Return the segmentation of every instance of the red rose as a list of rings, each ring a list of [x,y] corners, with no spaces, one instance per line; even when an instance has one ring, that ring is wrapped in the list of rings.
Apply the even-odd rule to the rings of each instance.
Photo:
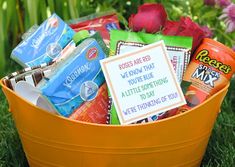
[[[134,31],[140,31],[144,28],[146,32],[150,33],[154,33],[159,31],[164,25],[166,21],[167,16],[166,12],[164,8],[161,4],[153,3],[146,3],[146,4],[139,6],[137,14],[132,14],[129,18],[129,27]]]
[[[176,35],[176,34],[179,30],[178,31],[180,23],[181,22],[167,20],[165,24],[165,26],[163,32],[164,33],[165,31],[165,34],[170,35]]]
[[[200,43],[201,41],[205,36],[203,31],[198,24],[194,23],[189,17],[181,17],[180,21],[176,22],[172,21],[167,21],[164,28],[163,33],[165,35],[185,36],[189,36],[193,37],[193,41],[192,52],[195,50]]]

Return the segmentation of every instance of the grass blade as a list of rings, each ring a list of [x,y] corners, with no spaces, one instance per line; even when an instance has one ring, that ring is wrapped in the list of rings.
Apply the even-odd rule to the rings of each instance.
[[[40,11],[41,19],[40,17],[40,22],[46,19],[47,19],[47,10],[51,8],[49,8],[47,7],[46,2],[45,0],[41,0],[43,1],[39,1]]]
[[[30,25],[31,26],[38,23],[38,0],[32,0],[34,1],[30,0],[27,0],[28,11],[29,15]]]
[[[55,7],[54,0],[47,0],[49,7],[49,8],[52,13],[55,12]]]
[[[69,10],[70,14],[72,19],[78,18],[79,16],[78,12],[76,7],[78,6],[75,4],[80,3],[80,1],[72,0],[68,0]]]
[[[1,1],[0,6],[0,76],[1,78],[3,76],[3,72],[5,69],[6,60],[5,59],[6,55],[5,57],[5,45],[6,33],[3,31],[5,30],[4,27],[5,29],[4,24],[5,26],[3,18],[4,16],[3,17],[4,10],[2,6],[4,2],[6,3],[5,1]]]

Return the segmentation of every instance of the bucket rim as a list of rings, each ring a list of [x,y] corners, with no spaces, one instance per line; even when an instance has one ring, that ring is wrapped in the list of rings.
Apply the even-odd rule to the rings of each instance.
[[[40,110],[46,114],[48,114],[59,119],[63,119],[65,121],[69,121],[74,123],[86,125],[93,126],[115,128],[136,127],[141,126],[147,126],[156,124],[172,120],[186,115],[200,107],[202,105],[203,105],[218,95],[225,91],[227,91],[230,85],[229,83],[223,88],[207,99],[199,105],[198,105],[192,109],[180,114],[175,115],[171,117],[166,118],[159,120],[145,123],[141,124],[133,124],[121,125],[103,124],[93,123],[76,120],[70,119],[66,117],[64,117],[58,114],[54,114],[43,109],[42,109],[35,105],[29,102],[20,96],[11,89],[9,88],[3,83],[4,77],[0,80],[0,84],[3,90],[4,88],[18,98],[22,99],[25,102],[32,107],[36,108]]]

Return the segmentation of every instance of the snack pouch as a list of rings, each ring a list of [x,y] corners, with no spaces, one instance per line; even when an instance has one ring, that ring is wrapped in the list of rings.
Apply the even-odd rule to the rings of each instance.
[[[67,117],[84,102],[93,100],[97,95],[98,90],[100,86],[104,83],[104,77],[100,65],[99,61],[105,58],[106,56],[105,52],[99,44],[94,38],[86,38],[82,43],[77,46],[72,55],[71,55],[56,67],[55,71],[48,81],[45,81],[38,85],[41,91],[43,96],[48,100],[57,111],[61,115]]]
[[[32,32],[27,34],[23,39],[23,41],[18,45],[16,47],[12,52],[11,57],[13,59],[17,62],[24,67],[29,67],[36,66],[41,64],[50,62],[55,58],[59,56],[60,56],[61,50],[71,41],[73,36],[75,33],[72,29],[55,14],[53,14],[39,26],[36,30],[32,30]]]
[[[93,123],[105,124],[107,123],[108,105],[108,99],[107,86],[105,82],[99,89],[96,97],[94,100],[85,102],[68,117],[71,119],[88,122]]]
[[[166,36],[158,34],[149,34],[141,32],[129,32],[118,30],[112,30],[111,33],[110,52],[110,56],[112,56],[128,52],[136,48],[141,47],[145,45],[153,43],[157,41],[163,40],[166,45],[167,52],[170,57],[172,64],[177,76],[179,83],[181,83],[184,73],[189,62],[191,52],[192,42],[192,38],[190,37],[176,36]],[[118,118],[114,104],[110,101],[110,108],[109,112],[110,116],[110,123],[113,124],[120,124]],[[149,118],[144,119],[137,122],[138,123],[153,121],[158,120],[164,118],[164,113],[160,113],[157,115],[155,115]],[[111,97],[110,93],[109,92],[109,97]]]
[[[204,101],[209,97],[214,94],[220,90],[229,83],[230,80],[235,71],[235,52],[229,48],[222,44],[214,40],[207,38],[205,38],[194,54],[190,63],[187,69],[183,79],[184,81],[191,82],[191,84],[186,91],[185,96],[187,104],[179,108],[178,113],[186,111],[200,104]],[[171,112],[167,114],[172,115]]]
[[[115,29],[120,29],[119,24],[118,18],[115,12],[109,11],[111,12],[94,13],[96,14],[89,15],[81,18],[68,21],[69,24],[72,29],[77,32],[81,30],[88,30],[90,34],[94,34],[96,32],[100,32],[101,35],[107,45],[109,45],[110,38],[109,31]]]

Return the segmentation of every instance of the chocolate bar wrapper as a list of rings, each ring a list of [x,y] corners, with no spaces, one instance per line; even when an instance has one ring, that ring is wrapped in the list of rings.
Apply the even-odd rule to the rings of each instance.
[[[15,86],[17,82],[21,81],[25,81],[31,84],[31,85],[36,87],[39,82],[45,77],[49,76],[51,72],[50,68],[49,67],[54,63],[52,62],[48,63],[44,63],[40,65],[37,66],[24,68],[25,69],[15,72],[14,72],[7,76],[3,78],[3,83],[9,88],[13,90],[15,89]]]

